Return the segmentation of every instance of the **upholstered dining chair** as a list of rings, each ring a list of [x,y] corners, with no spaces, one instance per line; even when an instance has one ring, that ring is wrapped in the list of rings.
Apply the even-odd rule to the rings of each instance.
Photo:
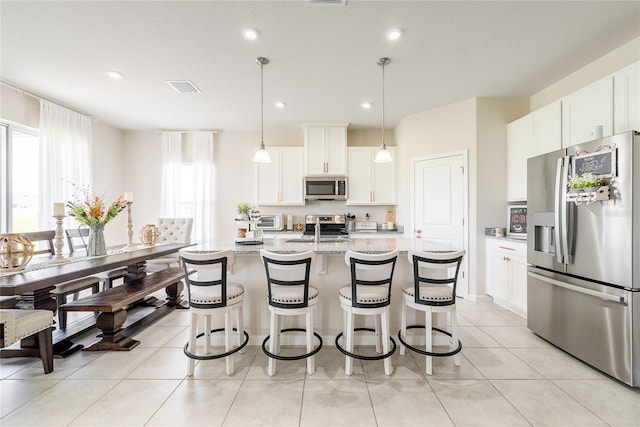
[[[400,354],[404,355],[405,347],[415,352],[426,356],[426,375],[432,375],[432,357],[442,357],[453,356],[454,366],[460,366],[460,353],[462,345],[458,337],[456,306],[456,288],[459,270],[466,250],[446,252],[429,252],[410,250],[407,257],[413,268],[413,282],[403,289],[404,300],[401,317],[401,328],[398,334],[400,342]],[[425,330],[425,350],[420,349],[407,342],[406,330],[415,328]],[[433,352],[432,331],[441,333],[450,337],[450,350],[443,352]],[[451,332],[432,326],[432,314],[441,312],[448,313],[449,321]],[[409,308],[425,313],[425,324],[407,326],[407,308]]]
[[[158,228],[159,234],[157,244],[170,243],[191,243],[193,223],[193,218],[158,218]],[[147,271],[155,271],[165,269],[169,267],[180,267],[179,254],[177,254],[151,259],[147,261]]]
[[[344,325],[343,332],[337,335],[335,342],[337,349],[346,355],[345,364],[345,375],[352,375],[353,359],[366,360],[384,360],[385,375],[391,375],[392,371],[391,357],[396,349],[395,341],[389,336],[389,312],[391,300],[391,292],[393,277],[398,251],[389,252],[380,254],[367,254],[350,251],[345,252],[345,262],[350,269],[351,277],[351,284],[339,289],[339,298],[344,314]],[[368,331],[375,332],[376,338],[376,351],[383,354],[372,356],[365,356],[354,353],[354,331]],[[354,315],[369,316],[374,316],[375,328],[354,328]],[[339,341],[343,335],[345,343],[343,347]]]
[[[53,347],[52,343],[53,317],[53,312],[48,310],[0,309],[0,348],[3,348],[2,352],[2,357],[41,357],[45,375],[53,371]],[[3,349],[14,343],[37,334],[39,350],[23,349]]]
[[[314,356],[321,348],[323,344],[321,336],[314,331],[313,314],[319,300],[319,292],[317,288],[309,285],[310,269],[315,253],[310,251],[294,254],[284,254],[274,253],[263,249],[259,252],[265,268],[267,284],[267,298],[268,308],[271,314],[270,327],[270,334],[263,340],[262,349],[269,359],[268,366],[268,375],[273,376],[276,370],[276,360],[288,361],[306,359],[307,365],[307,373],[311,375],[315,372],[315,363]],[[306,332],[306,353],[301,355],[285,356],[280,354],[280,334],[293,331]],[[280,316],[301,316],[305,316],[305,328],[294,328],[280,329]],[[313,341],[314,335],[319,343],[314,350]],[[269,348],[267,351],[267,342],[269,342]]]

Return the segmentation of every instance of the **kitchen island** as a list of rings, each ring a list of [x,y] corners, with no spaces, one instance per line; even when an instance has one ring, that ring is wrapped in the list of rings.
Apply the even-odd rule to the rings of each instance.
[[[365,238],[351,239],[332,237],[323,237],[320,242],[314,242],[312,238],[294,238],[288,235],[271,239],[265,239],[263,245],[204,245],[191,248],[188,250],[217,250],[232,249],[235,255],[235,262],[228,280],[243,285],[245,289],[244,306],[244,324],[250,336],[250,343],[258,345],[269,333],[269,314],[266,298],[266,280],[264,267],[259,256],[260,249],[281,253],[297,253],[311,250],[315,253],[310,280],[311,284],[319,289],[320,295],[319,305],[314,315],[315,329],[329,345],[333,344],[336,335],[342,331],[343,311],[340,306],[338,295],[339,288],[350,285],[350,271],[344,260],[344,253],[350,250],[365,253],[380,253],[398,250],[399,254],[394,273],[392,291],[390,332],[392,336],[396,336],[400,325],[400,314],[403,301],[401,289],[411,283],[413,279],[412,267],[407,258],[408,251],[412,249],[432,251],[452,251],[457,249],[446,246],[439,242],[425,239],[391,238]],[[291,334],[282,342],[287,345],[287,338],[293,339],[296,344],[305,342],[303,334]],[[360,316],[356,316],[356,327],[372,327],[372,324],[361,323]],[[301,327],[302,323],[288,324],[286,319],[282,327]],[[365,335],[366,343],[373,342],[372,337]],[[409,323],[423,323],[423,321],[413,322],[410,310]]]

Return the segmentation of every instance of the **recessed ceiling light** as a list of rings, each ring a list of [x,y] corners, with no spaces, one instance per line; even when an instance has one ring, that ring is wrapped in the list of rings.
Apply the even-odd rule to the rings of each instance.
[[[255,29],[251,28],[246,28],[244,29],[243,29],[242,33],[245,38],[249,40],[253,40],[257,39],[259,35],[259,31]]]
[[[367,110],[371,108],[372,104],[369,102],[363,102],[361,105],[362,108]]]
[[[286,103],[283,101],[276,101],[274,104],[277,108],[282,109],[286,106]]]
[[[109,70],[111,71],[106,71],[105,75],[106,74],[109,77],[116,80],[122,79],[124,77],[123,74],[117,71]]]
[[[389,29],[391,30],[387,31],[386,36],[388,40],[398,40],[402,35],[402,30],[398,29]]]

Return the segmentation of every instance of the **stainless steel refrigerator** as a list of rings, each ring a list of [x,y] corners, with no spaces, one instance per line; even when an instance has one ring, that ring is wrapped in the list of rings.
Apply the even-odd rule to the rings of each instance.
[[[585,143],[528,159],[528,251],[527,312],[529,329],[555,345],[583,361],[631,386],[640,387],[640,133],[632,131]],[[601,187],[569,189],[570,179],[575,176],[582,177],[586,173],[592,173],[604,181]]]

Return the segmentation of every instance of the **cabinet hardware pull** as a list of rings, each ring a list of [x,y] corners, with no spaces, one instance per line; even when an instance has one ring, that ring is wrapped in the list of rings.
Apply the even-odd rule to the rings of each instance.
[[[501,246],[499,246],[500,249],[502,249],[514,251],[517,249],[514,248],[507,247]]]

